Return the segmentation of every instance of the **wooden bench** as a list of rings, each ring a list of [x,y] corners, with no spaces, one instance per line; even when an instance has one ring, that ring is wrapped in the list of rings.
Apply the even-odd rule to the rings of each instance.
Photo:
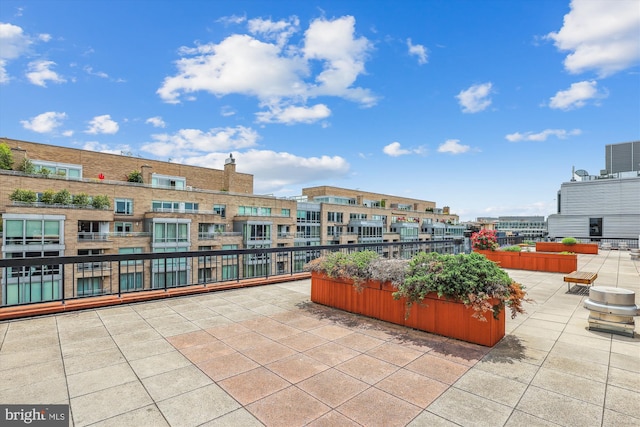
[[[564,281],[567,282],[568,290],[569,292],[571,283],[576,283],[576,284],[589,286],[592,285],[597,278],[597,273],[592,272],[574,271],[564,277]]]

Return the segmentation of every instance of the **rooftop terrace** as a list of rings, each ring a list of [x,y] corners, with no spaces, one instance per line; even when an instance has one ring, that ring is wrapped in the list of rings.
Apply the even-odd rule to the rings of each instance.
[[[526,306],[528,314],[507,322],[507,336],[492,349],[411,330],[310,303],[310,280],[304,280],[0,323],[0,404],[70,404],[71,425],[118,426],[351,426],[532,426],[536,425],[593,426],[640,425],[640,339],[587,330],[588,311],[582,307],[585,296],[569,294],[562,274],[507,270],[513,279],[524,284],[535,302]],[[596,285],[620,287],[636,291],[636,304],[640,304],[640,262],[631,260],[627,251],[602,251],[597,255],[578,255],[579,269],[598,272]]]

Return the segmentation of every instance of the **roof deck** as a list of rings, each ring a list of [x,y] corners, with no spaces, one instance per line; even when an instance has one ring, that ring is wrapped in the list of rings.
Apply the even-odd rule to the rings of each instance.
[[[4,404],[70,404],[70,425],[157,426],[169,425],[246,426],[359,425],[374,426],[471,425],[475,426],[556,425],[611,426],[640,425],[640,339],[587,330],[589,311],[582,307],[586,296],[568,294],[562,274],[507,270],[513,279],[524,284],[535,302],[526,305],[527,314],[507,322],[507,336],[492,349],[412,330],[310,303],[310,279],[20,320],[0,322],[0,401]],[[628,251],[602,251],[597,255],[578,255],[579,270],[598,272],[597,285],[632,289],[640,306],[640,261],[632,261]]]

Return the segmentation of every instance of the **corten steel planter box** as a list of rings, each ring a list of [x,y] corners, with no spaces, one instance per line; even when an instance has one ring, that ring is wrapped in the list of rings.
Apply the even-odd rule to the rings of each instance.
[[[406,319],[406,299],[395,300],[392,295],[395,290],[391,285],[371,282],[362,285],[362,292],[357,291],[350,280],[329,278],[323,274],[312,272],[311,300],[316,303],[332,307],[424,331],[469,342],[486,346],[493,346],[505,336],[505,307],[501,310],[497,320],[491,312],[484,313],[486,323],[472,317],[473,309],[465,307],[463,303],[438,297],[435,293],[428,295],[421,304],[413,304]]]
[[[543,252],[570,252],[584,254],[598,254],[598,244],[594,243],[577,243],[573,245],[567,245],[557,242],[536,242],[536,251]]]
[[[536,252],[518,252],[498,251],[476,250],[474,251],[484,255],[490,260],[499,264],[501,268],[563,273],[570,273],[577,270],[577,254],[571,254],[548,253]]]

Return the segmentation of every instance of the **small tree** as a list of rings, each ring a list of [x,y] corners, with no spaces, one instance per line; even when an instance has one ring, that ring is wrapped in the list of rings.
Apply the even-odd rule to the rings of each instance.
[[[47,177],[51,174],[51,170],[45,167],[42,167],[39,172],[42,175],[46,177]]]
[[[91,205],[96,209],[105,209],[110,207],[111,205],[109,197],[105,195],[98,195],[92,197]]]
[[[72,197],[72,201],[73,205],[80,206],[88,206],[90,203],[89,196],[85,193],[80,193]]]
[[[127,175],[127,181],[130,182],[139,183],[143,183],[143,177],[141,172],[137,170],[134,170]]]
[[[24,157],[18,169],[23,172],[29,174],[34,174],[35,172],[35,167],[30,159]]]
[[[50,189],[43,191],[41,198],[41,202],[49,205],[54,203],[55,191],[51,189]]]
[[[10,147],[5,143],[0,143],[0,169],[7,170],[12,170],[14,161],[13,160],[13,156]]]
[[[26,203],[33,203],[37,201],[37,194],[33,190],[16,189],[9,197],[11,201],[14,201]]]
[[[72,197],[68,190],[67,189],[63,189],[56,193],[53,199],[54,204],[65,205],[70,205],[72,201]]]

